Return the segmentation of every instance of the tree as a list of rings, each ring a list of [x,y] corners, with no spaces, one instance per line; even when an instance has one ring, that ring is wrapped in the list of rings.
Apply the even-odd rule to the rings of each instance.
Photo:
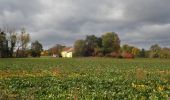
[[[136,48],[138,47],[133,47],[132,51],[131,52],[132,55],[134,55],[134,57],[138,57],[140,52],[140,49]]]
[[[17,34],[15,32],[15,28],[9,27],[8,25],[4,25],[3,30],[0,31],[4,34],[4,36],[6,44],[6,48],[5,51],[7,52],[2,53],[6,55],[6,57],[13,57],[14,53],[15,43],[16,45],[17,35],[16,37]]]
[[[74,44],[74,50],[75,48],[74,56],[85,56],[86,50],[86,44],[84,40],[77,40]]]
[[[7,41],[5,32],[0,29],[0,57],[8,57],[9,52],[8,47],[8,41]]]
[[[44,50],[41,52],[41,56],[51,56],[50,52],[48,51],[50,50]]]
[[[66,47],[60,44],[57,44],[48,50],[51,55],[54,54],[60,56],[61,56],[61,53],[63,49],[64,48]]]
[[[130,46],[126,44],[122,46],[122,52],[131,53],[132,53],[132,49],[135,47],[131,46]]]
[[[102,38],[100,37],[98,37],[96,41],[97,45],[98,46],[94,48],[94,56],[99,56],[100,57],[104,56],[103,52],[102,43]]]
[[[10,47],[11,45],[10,50],[10,57],[13,57],[14,49],[16,45],[17,39],[17,35],[13,33],[14,34],[10,34]]]
[[[7,25],[4,25],[3,30],[6,35],[6,38],[8,42],[8,55],[9,57],[13,57],[14,53],[14,49],[16,45],[17,37],[17,33],[15,32],[15,28],[11,27]]]
[[[0,28],[0,57],[13,57],[14,55],[14,51],[16,46],[17,48],[16,57],[25,57],[27,56],[28,46],[30,39],[30,37],[28,33],[27,34],[24,28],[21,30],[21,34],[19,35],[15,32],[15,28],[12,28],[7,25],[4,25],[4,27],[2,31]]]
[[[85,40],[86,48],[86,54],[84,55],[89,56],[95,56],[95,52],[94,54],[96,48],[102,47],[101,46],[102,42],[101,44],[101,39],[97,37],[94,35],[90,35],[88,36],[87,36]]]
[[[170,48],[162,48],[160,52],[160,58],[170,58]]]
[[[108,32],[110,33],[106,33],[106,34],[102,36],[102,45],[104,50],[104,54],[110,53],[113,52],[119,52],[120,48],[120,40],[117,34],[113,32]]]
[[[21,44],[21,50],[26,50],[29,42],[30,42],[30,37],[28,33],[27,34],[24,28],[22,29],[21,30],[20,40]]]
[[[34,57],[40,57],[41,56],[41,52],[43,49],[43,47],[41,43],[38,42],[40,41],[36,41],[32,43],[31,46],[31,56]]]
[[[100,57],[104,56],[103,53],[103,49],[98,47],[99,48],[95,48],[94,51],[94,55]]]
[[[146,53],[145,49],[141,48],[143,49],[139,52],[139,57],[144,58],[146,57]]]
[[[160,55],[161,47],[157,44],[153,45],[150,47],[150,57],[153,58],[158,58]]]
[[[14,49],[16,45],[17,39],[17,33],[15,33],[15,29],[13,27],[13,29],[8,27],[8,29],[9,37],[8,35],[9,46],[10,44],[9,49],[9,56],[12,57],[13,57]]]
[[[28,32],[27,34],[24,28],[22,29],[21,30],[21,34],[16,38],[18,38],[17,45],[17,50],[16,57],[26,57],[27,56],[26,52],[27,50],[28,44],[30,41],[30,36]]]
[[[121,50],[123,55],[126,55],[130,57],[138,57],[140,53],[140,49],[136,47],[125,44],[125,45],[122,46]]]
[[[132,50],[134,51],[136,51],[132,49],[134,48],[134,47],[127,44],[126,44],[124,45],[123,45],[121,49],[123,59],[124,58],[134,58],[134,55],[132,54]]]

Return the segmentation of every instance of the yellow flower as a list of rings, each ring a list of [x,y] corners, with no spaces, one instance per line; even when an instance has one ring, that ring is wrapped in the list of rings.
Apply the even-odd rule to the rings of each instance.
[[[158,86],[157,89],[159,91],[163,91],[164,89],[164,87],[162,86]]]
[[[146,86],[142,84],[143,85],[139,85],[139,87],[144,88]]]
[[[133,83],[132,82],[132,87],[136,88],[135,87],[137,86]]]

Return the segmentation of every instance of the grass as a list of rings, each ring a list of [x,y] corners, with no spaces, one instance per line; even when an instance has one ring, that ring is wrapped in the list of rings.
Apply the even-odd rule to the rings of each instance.
[[[78,99],[88,100],[125,99],[141,99],[145,100],[167,99],[170,95],[170,59],[123,59],[101,58],[76,58],[70,59],[50,58],[46,57],[44,58],[36,58],[14,59],[0,59],[0,99],[47,99],[51,100],[52,99],[56,100],[57,99],[80,100]]]

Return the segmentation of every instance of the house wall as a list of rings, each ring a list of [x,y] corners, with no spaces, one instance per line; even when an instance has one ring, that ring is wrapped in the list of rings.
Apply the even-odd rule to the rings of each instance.
[[[64,57],[66,57],[67,52],[63,51],[62,53],[61,51],[61,56]]]
[[[66,55],[67,56],[65,57],[72,58],[72,52],[68,52]]]
[[[63,58],[72,58],[73,57],[73,53],[71,52],[67,52],[63,51],[61,54]]]

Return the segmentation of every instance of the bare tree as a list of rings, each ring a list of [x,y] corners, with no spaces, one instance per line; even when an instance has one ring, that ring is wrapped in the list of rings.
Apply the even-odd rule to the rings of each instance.
[[[22,34],[18,35],[17,39],[18,38],[17,44],[17,48],[16,57],[19,57],[19,51],[21,51],[22,52],[20,56],[23,56],[24,55],[24,51],[27,49],[28,45],[28,44],[30,41],[30,35],[26,32],[25,28],[23,28],[21,29],[21,33]]]

